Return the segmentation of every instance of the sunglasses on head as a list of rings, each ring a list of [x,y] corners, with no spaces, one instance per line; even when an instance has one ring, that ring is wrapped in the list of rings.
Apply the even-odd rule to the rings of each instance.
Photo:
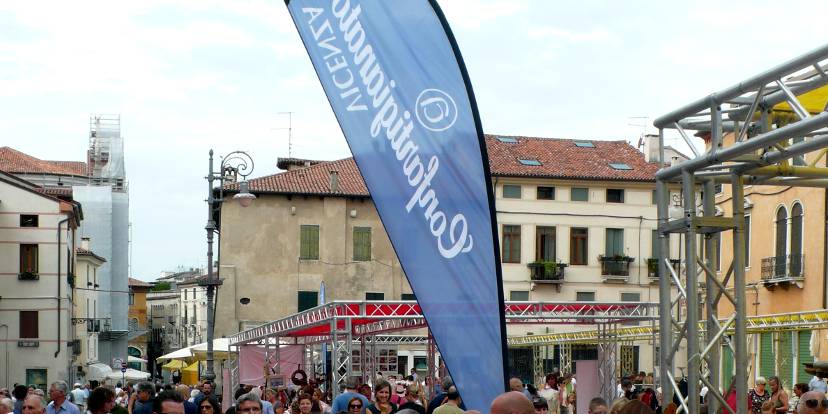
[[[815,399],[808,399],[810,400],[805,400],[805,403],[808,408],[812,408],[813,409],[818,407],[816,406],[820,405],[824,408],[828,408],[828,399],[819,400]]]

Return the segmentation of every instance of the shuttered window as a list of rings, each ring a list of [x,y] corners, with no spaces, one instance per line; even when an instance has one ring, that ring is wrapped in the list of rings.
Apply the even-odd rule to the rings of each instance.
[[[607,257],[620,256],[624,256],[624,233],[623,229],[606,228],[606,245],[605,254]]]
[[[556,261],[556,231],[555,227],[539,226],[536,229],[536,261]]]
[[[518,225],[503,225],[502,263],[520,263],[521,235],[521,227]]]
[[[778,348],[778,352],[777,354],[780,359],[780,369],[778,373],[784,389],[792,390],[793,363],[795,353],[794,352],[792,335],[796,333],[794,332],[784,331],[777,334],[779,338]]]
[[[20,244],[20,273],[38,273],[38,244]]]
[[[319,260],[319,225],[300,225],[300,259],[307,260]]]
[[[810,350],[810,344],[812,331],[798,331],[798,359],[796,376],[797,382],[801,382],[808,383],[812,376],[804,371],[804,363],[810,363],[814,362],[814,358]]]
[[[19,311],[19,338],[39,338],[39,334],[38,311]]]
[[[760,375],[766,378],[775,375],[775,357],[773,339],[773,333],[762,333],[760,336],[760,358],[759,365],[760,363],[759,371]]]
[[[570,228],[570,265],[586,265],[588,261],[588,228]]]
[[[354,227],[353,232],[353,261],[371,261],[371,227]]]

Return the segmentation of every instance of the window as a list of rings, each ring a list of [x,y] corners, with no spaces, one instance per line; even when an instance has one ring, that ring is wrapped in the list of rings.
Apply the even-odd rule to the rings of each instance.
[[[657,198],[657,194],[656,190],[652,190],[651,200],[651,204],[656,205],[658,200]]]
[[[588,228],[570,228],[570,265],[586,265],[588,260],[587,256],[588,250]]]
[[[129,306],[133,306],[135,304],[134,301],[134,297],[135,297],[134,293],[130,292],[128,295],[128,304]]]
[[[722,244],[721,237],[721,232],[718,232],[713,235],[715,245],[716,245],[715,249],[716,253],[715,268],[714,270],[721,271],[721,259],[722,249],[721,242]]]
[[[47,390],[46,384],[47,384],[47,369],[26,369],[26,384],[35,385],[42,390]]]
[[[592,142],[588,141],[576,141],[573,143],[577,146],[575,147],[590,148],[594,148],[594,144]]]
[[[318,292],[314,291],[298,291],[298,302],[297,311],[299,312],[316,307],[318,304]]]
[[[651,256],[649,257],[655,258],[659,258],[660,246],[660,242],[657,229],[651,230]]]
[[[319,225],[300,225],[300,260],[319,260]]]
[[[595,292],[576,292],[576,301],[581,302],[591,302],[595,301]]]
[[[417,300],[415,294],[413,293],[402,293],[401,296],[401,300],[407,301],[412,300]]]
[[[516,138],[512,137],[499,136],[498,138],[497,136],[497,140],[503,143],[518,143],[518,141]]]
[[[519,163],[526,166],[541,166],[542,164],[539,160],[535,159],[518,159]]]
[[[507,263],[520,263],[521,233],[521,227],[518,225],[503,225],[502,262]]]
[[[617,170],[632,170],[633,168],[627,164],[625,163],[610,163],[609,166],[614,169]]]
[[[589,195],[588,188],[571,188],[571,201],[588,201]]]
[[[371,260],[371,227],[354,227],[353,232],[353,261],[367,261]]]
[[[606,231],[605,256],[609,257],[618,256],[622,256],[625,254],[624,243],[624,230],[622,229],[607,228]]]
[[[536,261],[547,261],[551,262],[556,261],[556,227],[538,226],[536,229]]]
[[[791,261],[790,272],[792,276],[797,277],[802,276],[802,271],[803,261],[801,256],[803,251],[802,250],[803,220],[803,209],[801,203],[795,203],[792,208],[791,213],[790,248]]]
[[[744,246],[745,244],[744,263],[746,268],[750,268],[750,233],[751,215],[745,215],[744,219],[745,223],[744,234]]]
[[[366,292],[365,296],[365,300],[375,300],[379,301],[380,300],[384,300],[384,293],[382,292]]]
[[[777,265],[782,264],[782,273],[777,273],[780,275],[784,274],[784,266],[787,247],[787,211],[784,206],[780,206],[777,211],[775,225],[776,230],[775,239],[775,253]]]
[[[20,273],[29,273],[38,274],[38,244],[20,244]]]
[[[503,198],[510,198],[521,199],[521,185],[503,185]]]
[[[795,166],[807,166],[804,153],[796,156],[792,158],[792,164]],[[805,138],[803,137],[792,138],[792,144],[795,144],[799,143],[804,142]]]
[[[38,311],[19,311],[19,338],[39,338]]]
[[[188,300],[188,289],[184,289],[184,300]]]
[[[624,189],[606,189],[606,202],[611,203],[624,203]]]
[[[714,185],[715,193],[715,194],[719,194],[723,193],[723,184],[719,183],[718,183]]]
[[[515,301],[528,301],[529,299],[529,291],[510,291],[510,299],[508,300]]]
[[[39,225],[38,215],[21,215],[20,218],[20,227],[38,227]]]
[[[539,200],[555,200],[555,187],[539,186],[537,188],[537,197],[535,197]]]

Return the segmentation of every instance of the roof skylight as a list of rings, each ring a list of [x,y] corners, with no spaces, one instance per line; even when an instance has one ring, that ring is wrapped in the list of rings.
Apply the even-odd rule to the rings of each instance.
[[[515,138],[513,137],[499,136],[498,135],[497,140],[504,143],[518,143],[518,140]]]
[[[578,147],[590,148],[594,148],[594,144],[590,141],[574,141],[575,145]]]
[[[632,170],[633,168],[627,164],[625,163],[610,163],[609,166],[617,170]]]
[[[518,160],[522,165],[531,166],[541,166],[542,164],[539,160],[535,159],[518,159]]]

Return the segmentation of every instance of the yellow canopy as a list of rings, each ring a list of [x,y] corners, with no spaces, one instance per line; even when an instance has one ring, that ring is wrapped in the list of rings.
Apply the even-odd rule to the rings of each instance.
[[[182,383],[189,385],[197,385],[199,378],[199,363],[200,362],[196,361],[181,370],[182,377],[181,379]]]
[[[808,112],[812,114],[816,114],[824,111],[828,102],[828,85],[826,85],[798,96],[798,99]],[[773,107],[774,111],[779,111],[792,112],[790,105],[786,102],[782,102]]]
[[[179,360],[172,360],[162,366],[162,369],[173,371],[171,370],[179,370],[183,369],[187,367],[187,363],[183,361]]]

